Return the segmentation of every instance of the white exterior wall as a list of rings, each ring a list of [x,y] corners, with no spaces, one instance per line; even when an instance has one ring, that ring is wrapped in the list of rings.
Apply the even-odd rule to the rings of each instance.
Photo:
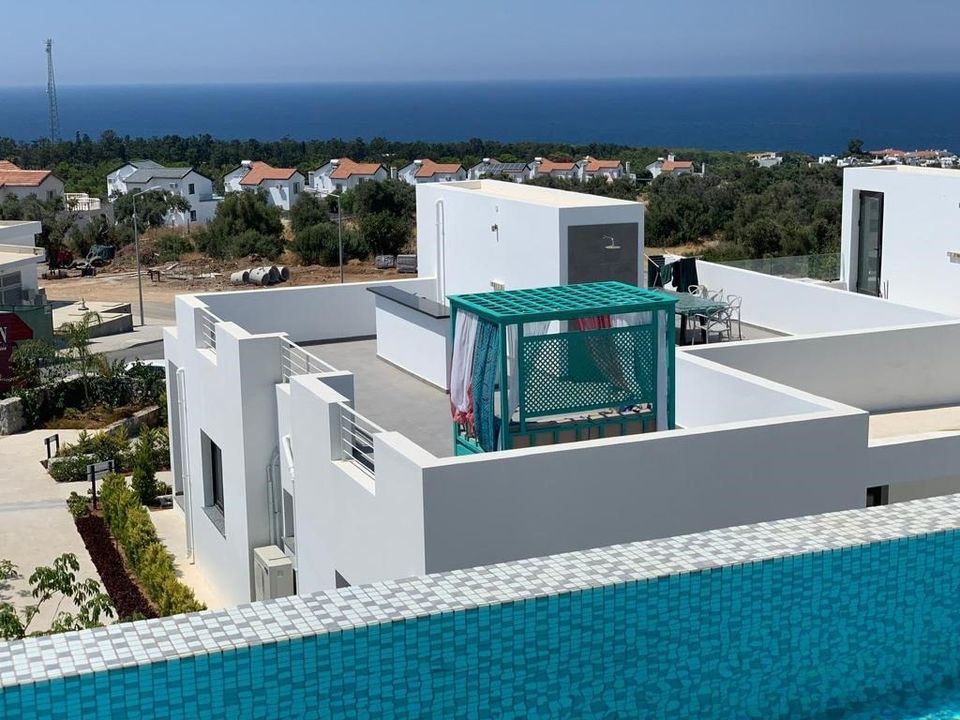
[[[137,183],[122,181],[123,194],[142,191],[154,187],[179,195],[187,199],[196,215],[195,219],[191,218],[190,211],[168,213],[167,224],[177,227],[186,226],[192,224],[203,224],[210,221],[215,216],[219,200],[213,196],[213,184],[211,180],[192,170],[181,179],[167,178],[152,178],[145,182]],[[189,192],[191,183],[193,187],[194,193]]]
[[[32,248],[36,246],[36,240],[42,231],[42,225],[40,221],[4,221],[0,220],[0,245],[6,245]]]
[[[288,180],[263,180],[258,186],[244,186],[239,183],[250,170],[246,166],[238,168],[224,176],[224,189],[225,193],[245,191],[255,192],[261,190],[265,193],[269,204],[280,208],[284,211],[289,211],[305,187],[305,180],[302,174],[298,172],[294,173]]]
[[[258,187],[266,192],[269,204],[280,208],[285,211],[289,212],[292,206],[296,201],[304,187],[304,177],[298,172],[286,180],[264,180]]]
[[[283,332],[288,334],[292,341],[301,342],[366,337],[372,337],[376,332],[375,309],[375,296],[366,289],[378,285],[391,285],[415,294],[428,295],[435,286],[434,278],[421,277],[364,283],[352,283],[203,294],[195,297],[207,305],[214,314],[224,320],[238,322],[251,334]]]
[[[846,331],[951,320],[951,316],[818,284],[758,273],[713,263],[697,261],[699,281],[712,291],[723,290],[725,295],[732,294],[741,296],[743,300],[741,313],[742,321],[787,334],[805,334]]]
[[[324,383],[322,377],[295,377],[291,383],[292,436],[297,478],[297,558],[299,589],[300,593],[335,587],[335,570],[353,584],[368,583],[386,577],[402,577],[424,574],[423,511],[421,464],[430,461],[431,455],[396,432],[374,435],[377,476],[374,481],[352,464],[341,460],[339,403],[350,400]]]
[[[949,262],[947,251],[960,252],[960,237],[957,232],[960,213],[960,173],[950,170],[896,166],[877,168],[851,168],[844,171],[842,234],[841,246],[843,278],[848,288],[856,290],[859,201],[858,190],[884,193],[881,268],[881,285],[890,301],[960,315],[960,292],[956,289],[960,280],[960,264]]]
[[[917,482],[934,486],[960,474],[960,436],[869,442],[867,410],[940,398],[960,402],[960,384],[944,380],[960,345],[960,323],[837,335],[837,339],[797,338],[715,346],[677,353],[677,431],[502,452],[470,457],[437,458],[402,436],[402,427],[374,433],[376,467],[373,479],[346,460],[339,438],[341,404],[351,402],[353,379],[349,373],[294,378],[278,391],[280,360],[278,336],[246,334],[284,331],[299,341],[373,334],[376,326],[375,297],[361,284],[212,294],[178,298],[178,329],[165,333],[166,358],[185,371],[191,507],[197,564],[225,599],[235,603],[250,598],[250,551],[269,540],[265,469],[289,432],[293,467],[280,466],[283,486],[295,491],[296,557],[300,593],[332,587],[335,570],[353,584],[763,520],[863,506],[867,486]],[[201,429],[222,446],[225,461],[226,539],[203,510]],[[197,348],[196,310],[204,303],[225,322],[217,327],[217,352]],[[422,295],[435,288],[431,277],[389,283]],[[916,345],[943,350],[919,361]],[[773,378],[745,374],[754,346],[759,358],[747,369]],[[858,401],[864,410],[841,404],[840,400]],[[829,399],[808,394],[805,389],[831,394]],[[777,384],[782,378],[803,390]]]
[[[316,192],[326,194],[352,189],[362,182],[373,181],[382,181],[388,179],[389,173],[382,167],[375,173],[371,175],[353,175],[345,179],[332,179],[330,176],[336,168],[328,163],[312,173],[311,185]]]
[[[475,181],[470,183],[420,185],[417,189],[417,253],[419,274],[439,277],[444,295],[486,291],[491,289],[491,282],[500,282],[508,289],[561,285],[567,283],[568,228],[572,226],[611,223],[638,223],[640,250],[638,257],[642,259],[643,237],[643,206],[638,203],[598,200],[595,206],[562,207],[561,200],[551,206],[549,198],[561,198],[568,194],[563,191],[527,186],[515,199],[484,191]],[[482,181],[499,185],[496,181]]]
[[[462,181],[467,179],[467,171],[462,168],[456,173],[437,172],[428,177],[416,177],[416,173],[420,170],[420,166],[412,163],[399,170],[398,178],[409,184],[414,185],[429,183],[436,183]]]
[[[843,414],[740,424],[733,426],[576,443],[559,446],[474,456],[443,462],[425,470],[423,484],[427,572],[433,572],[651,538],[663,537],[755,521],[864,506],[865,491],[862,467],[867,429],[867,415],[853,411]],[[821,461],[811,467],[811,456]]]
[[[107,198],[110,199],[117,195],[126,193],[127,189],[125,179],[135,172],[138,169],[133,165],[128,163],[107,175]]]
[[[189,461],[189,487],[185,511],[190,516],[187,524],[193,528],[193,545],[196,562],[222,602],[233,604],[249,601],[252,596],[252,548],[270,544],[266,470],[276,444],[278,416],[274,386],[280,379],[280,345],[278,336],[253,337],[235,324],[223,323],[216,327],[216,351],[198,348],[198,324],[203,304],[191,295],[177,297],[177,329],[164,331],[164,353],[167,360],[183,371],[187,412],[187,425],[180,427],[181,439],[187,446]],[[220,447],[222,453],[224,502],[223,534],[210,516],[209,501],[204,488],[204,454],[201,431]],[[183,452],[172,444],[171,453]],[[170,406],[171,415],[179,410]]]
[[[377,296],[376,301],[376,321],[377,353],[379,357],[443,390],[448,390],[450,363],[452,353],[450,320],[446,318],[434,318],[386,298]]]
[[[904,410],[941,405],[960,404],[960,376],[955,372],[956,358],[960,356],[960,322],[948,322],[925,325],[826,334],[803,337],[760,340],[747,343],[724,343],[685,349],[681,354],[703,357],[745,372],[872,412]]]
[[[24,199],[33,195],[42,200],[50,200],[58,198],[62,196],[64,191],[64,185],[63,181],[52,175],[48,175],[39,186],[18,186],[4,185],[0,186],[0,197],[4,197],[11,194],[15,196],[19,199]]]

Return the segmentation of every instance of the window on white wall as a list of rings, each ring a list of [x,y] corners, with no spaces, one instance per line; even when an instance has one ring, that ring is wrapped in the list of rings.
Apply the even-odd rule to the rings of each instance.
[[[203,466],[204,496],[204,508],[208,516],[221,533],[225,535],[224,514],[224,506],[223,461],[222,452],[218,445],[201,430],[201,445]]]
[[[195,210],[190,210],[190,220],[192,221],[196,221],[197,219],[197,211]]]
[[[189,183],[188,188],[188,194],[192,195],[195,194],[195,184],[193,183]]]

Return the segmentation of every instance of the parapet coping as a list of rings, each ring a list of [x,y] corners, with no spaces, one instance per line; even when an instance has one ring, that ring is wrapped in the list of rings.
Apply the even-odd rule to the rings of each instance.
[[[81,631],[0,643],[0,688],[236,650],[244,648],[439,614],[708,570],[960,529],[960,498],[959,494],[883,506],[787,519],[555,555],[322,592],[309,595]]]

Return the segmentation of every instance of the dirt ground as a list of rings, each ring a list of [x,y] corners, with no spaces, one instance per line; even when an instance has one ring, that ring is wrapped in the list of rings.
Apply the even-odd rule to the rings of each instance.
[[[285,265],[284,258],[274,263],[250,259],[226,262],[214,261],[199,255],[191,254],[162,275],[159,282],[149,279],[147,267],[167,268],[173,263],[162,263],[143,267],[143,292],[145,302],[171,302],[177,294],[259,288],[251,284],[236,286],[230,284],[230,274],[235,271],[261,265]],[[126,263],[118,262],[99,269],[96,277],[70,277],[62,279],[44,279],[40,281],[50,300],[76,300],[82,298],[93,301],[130,302],[137,297],[137,281],[135,269],[126,267]],[[339,269],[335,267],[313,266],[299,266],[288,264],[291,275],[289,281],[273,286],[282,287],[334,283],[339,282]],[[345,267],[344,282],[358,282],[410,276],[397,274],[396,270],[377,270],[372,262],[350,261]]]

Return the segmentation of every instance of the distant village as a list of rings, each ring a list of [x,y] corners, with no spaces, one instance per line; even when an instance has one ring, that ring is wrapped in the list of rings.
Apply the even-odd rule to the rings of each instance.
[[[957,155],[948,150],[937,150],[933,149],[908,151],[892,148],[887,148],[880,150],[868,151],[867,157],[851,155],[844,156],[830,155],[821,155],[818,159],[818,165],[835,165],[839,167],[852,167],[878,165],[901,165],[925,167],[953,168],[957,166]]]
[[[395,179],[412,185],[483,179],[496,179],[520,183],[550,178],[573,182],[587,182],[598,178],[611,182],[622,180],[636,181],[638,177],[628,160],[595,158],[589,155],[578,160],[558,161],[538,156],[527,162],[502,162],[490,156],[469,167],[456,163],[441,163],[428,158],[417,159],[399,168],[376,162],[359,162],[347,157],[333,158],[305,175],[295,168],[276,167],[259,160],[246,160],[222,177],[223,193],[250,191],[263,192],[269,204],[288,213],[302,192],[321,196],[334,195],[352,189],[365,182]],[[112,200],[122,195],[161,189],[189,200],[189,209],[170,213],[168,224],[179,227],[205,223],[213,218],[223,195],[218,194],[215,181],[191,167],[171,167],[146,159],[127,162],[107,175],[105,199]],[[44,200],[62,198],[66,208],[80,214],[101,212],[110,208],[101,198],[83,193],[64,193],[64,182],[51,171],[22,169],[10,161],[0,160],[0,196],[12,195],[22,198],[32,195]],[[905,150],[886,148],[857,155],[821,155],[807,165],[847,167],[886,165],[900,165],[951,168],[957,167],[957,156],[949,150]],[[708,166],[668,154],[644,166],[645,176],[655,179],[661,176],[706,175]],[[761,168],[771,168],[783,163],[784,157],[774,151],[746,154],[752,163]]]

